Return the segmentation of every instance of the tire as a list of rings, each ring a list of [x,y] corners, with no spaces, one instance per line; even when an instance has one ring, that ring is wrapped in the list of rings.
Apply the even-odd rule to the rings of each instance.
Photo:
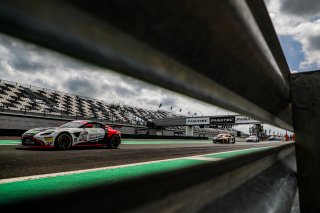
[[[120,144],[121,140],[120,142],[120,137],[117,135],[112,135],[108,141],[107,146],[107,148],[113,149],[117,149]]]
[[[232,141],[233,144],[235,144],[235,138],[233,138]]]
[[[229,145],[231,143],[230,139],[228,139],[227,142]]]
[[[64,132],[60,134],[56,137],[54,145],[55,147],[56,148],[60,150],[66,150],[70,148],[72,144],[72,137],[69,133],[65,132]]]

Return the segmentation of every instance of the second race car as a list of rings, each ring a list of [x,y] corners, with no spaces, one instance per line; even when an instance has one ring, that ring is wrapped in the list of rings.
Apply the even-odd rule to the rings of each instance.
[[[73,146],[93,145],[104,146],[109,148],[116,149],[121,143],[121,132],[112,128],[109,126],[99,122],[87,120],[76,120],[64,124],[58,127],[37,128],[31,129],[22,134],[22,146],[35,147],[53,147],[62,150],[68,149]]]
[[[235,143],[235,137],[234,137],[230,134],[218,134],[215,138],[214,136],[213,143]]]

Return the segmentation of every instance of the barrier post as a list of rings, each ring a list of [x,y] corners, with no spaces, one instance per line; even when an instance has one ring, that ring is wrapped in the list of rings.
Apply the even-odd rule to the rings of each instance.
[[[319,197],[320,195],[320,154],[320,142],[319,144],[320,132],[319,130],[320,126],[320,71],[315,72],[293,74],[291,78],[291,86],[294,128],[296,139],[296,147],[298,183],[301,212],[320,212],[320,207]]]

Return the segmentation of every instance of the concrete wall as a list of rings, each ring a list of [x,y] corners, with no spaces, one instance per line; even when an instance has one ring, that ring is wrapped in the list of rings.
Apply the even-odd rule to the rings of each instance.
[[[174,131],[164,130],[163,131],[163,135],[166,136],[174,136]]]
[[[22,115],[4,114],[0,114],[0,135],[4,136],[9,135],[15,135],[15,134],[19,135],[26,130],[39,127],[53,127],[58,126],[67,122],[71,121],[71,120],[55,118],[39,117],[39,118],[32,116],[26,117],[28,116]],[[175,136],[175,135],[173,130],[161,130],[149,129],[149,135],[168,136]],[[136,133],[136,129],[141,129],[141,127],[127,126],[123,126],[120,128],[115,128],[120,130],[122,134],[130,135],[134,135]],[[194,133],[194,136],[197,137],[200,135],[198,133]],[[180,136],[186,136],[185,132]]]
[[[118,130],[120,130],[122,134],[135,134],[135,128],[133,127],[129,127],[123,126]]]
[[[42,127],[54,127],[59,126],[67,122],[71,121],[72,120],[60,119],[55,119],[43,117],[28,117],[21,115],[12,115],[0,114],[0,131],[1,135],[5,135],[6,131],[2,131],[4,130],[8,130],[8,132],[13,132],[9,130],[28,130],[33,128]],[[135,127],[127,126],[122,126],[119,130],[124,134],[135,134]]]
[[[66,122],[67,121],[61,120],[55,120],[39,118],[35,118],[18,116],[0,115],[0,129],[14,129],[27,130],[32,128],[41,127],[51,127],[58,126]]]

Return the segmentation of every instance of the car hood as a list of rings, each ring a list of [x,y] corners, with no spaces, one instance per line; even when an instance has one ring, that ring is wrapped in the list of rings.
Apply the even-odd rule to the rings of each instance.
[[[29,130],[22,134],[25,135],[33,135],[37,134],[41,132],[52,131],[56,131],[57,129],[57,127],[40,127],[38,128],[34,128]]]
[[[219,139],[224,138],[229,138],[224,136],[218,136],[220,137],[215,137]]]

